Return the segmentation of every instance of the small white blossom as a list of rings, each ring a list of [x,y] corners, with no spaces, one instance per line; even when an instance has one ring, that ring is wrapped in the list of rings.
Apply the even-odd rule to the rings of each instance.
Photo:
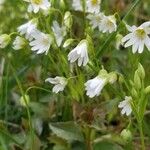
[[[57,45],[60,47],[61,45],[65,35],[66,35],[66,28],[62,26],[63,27],[60,27],[57,21],[53,21],[53,24],[52,29],[54,33]]]
[[[89,80],[85,83],[85,88],[86,86],[85,90],[87,91],[86,94],[88,96],[91,98],[93,98],[95,96],[99,96],[101,92],[101,91],[105,85],[107,81],[107,78],[104,78],[98,75],[98,76],[94,78]]]
[[[25,38],[29,40],[30,41],[34,38],[32,37],[33,31],[34,33],[37,29],[36,30],[37,26],[37,20],[35,19],[33,19],[28,22],[18,27],[18,31],[21,35],[25,35]]]
[[[23,47],[27,44],[26,43],[25,39],[19,36],[17,36],[14,41],[13,44],[13,49],[18,50],[23,49],[21,48],[25,48]]]
[[[36,51],[37,55],[38,54],[46,53],[47,54],[52,43],[52,39],[51,35],[42,33],[43,32],[37,31],[39,32],[35,32],[33,35],[34,40],[29,43],[29,44],[32,48],[31,49],[32,51]]]
[[[101,0],[86,0],[87,12],[94,13],[99,13],[100,11],[100,6]]]
[[[28,7],[28,12],[32,12],[36,13],[39,12],[40,8],[42,10],[48,10],[50,8],[51,4],[48,0],[23,0],[30,3]]]
[[[0,35],[0,48],[4,48],[9,44],[11,40],[10,35],[5,34],[1,34],[3,35]]]
[[[63,77],[56,76],[55,78],[48,78],[44,81],[47,82],[48,82],[55,85],[52,90],[54,93],[59,93],[57,92],[63,91],[67,84],[67,79]]]
[[[102,13],[102,18],[99,24],[99,30],[103,32],[103,33],[107,32],[111,33],[117,30],[116,20],[114,16],[106,16],[103,14]]]
[[[130,33],[125,36],[122,40],[123,44],[124,43],[126,44],[123,46],[127,47],[132,46],[132,52],[135,53],[138,51],[138,53],[142,53],[144,49],[144,45],[146,46],[149,51],[150,49],[150,36],[149,38],[150,30],[150,21],[144,23],[138,27],[134,26],[131,26],[131,27],[127,25],[127,28]]]
[[[0,0],[0,5],[4,4],[5,0]]]
[[[100,13],[96,14],[90,14],[86,17],[90,20],[90,24],[92,27],[94,29],[98,27],[99,27],[99,25],[103,17],[103,13]]]
[[[87,40],[82,40],[68,55],[68,60],[72,63],[78,60],[78,66],[84,65],[82,66],[84,66],[88,63],[89,59],[88,54],[88,45]]]
[[[73,0],[72,5],[72,6],[74,9],[74,10],[78,11],[82,11],[83,9],[82,4],[82,0]]]
[[[128,116],[131,114],[132,110],[131,105],[132,97],[130,96],[125,96],[125,100],[119,103],[118,107],[122,109],[121,112],[122,115],[125,114]]]

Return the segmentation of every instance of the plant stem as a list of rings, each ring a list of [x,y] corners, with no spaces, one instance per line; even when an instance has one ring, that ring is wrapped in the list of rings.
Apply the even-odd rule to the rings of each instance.
[[[143,127],[143,121],[139,121],[138,124],[139,124],[139,128],[141,141],[142,150],[145,150],[145,144],[144,140]]]
[[[87,128],[86,133],[86,146],[87,150],[93,150],[91,139],[91,129],[89,128]]]

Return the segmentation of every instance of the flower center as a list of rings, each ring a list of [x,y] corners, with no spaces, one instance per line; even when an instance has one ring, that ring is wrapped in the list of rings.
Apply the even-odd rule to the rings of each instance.
[[[49,45],[49,38],[45,37],[44,39],[43,37],[42,44],[46,46]]]
[[[108,27],[112,27],[113,25],[112,21],[108,19],[106,23]]]
[[[103,19],[99,16],[96,16],[96,21],[99,22]]]
[[[146,35],[145,31],[142,29],[137,29],[136,32],[136,36],[141,39],[144,39]]]
[[[98,0],[91,0],[92,5],[95,5],[93,6],[98,5]]]
[[[42,0],[32,0],[32,4],[33,3],[38,5],[42,3]]]

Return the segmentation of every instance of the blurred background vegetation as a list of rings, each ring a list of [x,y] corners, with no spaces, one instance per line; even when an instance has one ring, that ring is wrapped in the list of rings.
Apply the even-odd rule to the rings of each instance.
[[[50,50],[52,59],[48,58],[51,56],[33,54],[28,46],[24,50],[14,51],[12,48],[11,44],[5,49],[0,49],[0,150],[85,150],[124,150],[136,150],[140,150],[140,145],[139,136],[136,122],[133,121],[130,129],[132,135],[128,134],[124,137],[120,136],[121,131],[126,128],[131,119],[134,120],[134,118],[130,118],[122,117],[117,107],[118,103],[125,94],[125,87],[119,87],[117,83],[114,87],[106,86],[101,96],[92,100],[85,96],[83,83],[87,80],[87,78],[95,76],[97,74],[87,67],[85,70],[75,67],[75,73],[70,72],[70,67],[67,61],[67,55],[70,49],[64,50]],[[133,55],[130,49],[125,49],[122,47],[116,48],[116,38],[108,46],[106,50],[102,52],[101,57],[97,58],[99,62],[99,66],[103,65],[108,71],[112,71],[116,70],[124,75],[127,80],[131,79],[137,66],[139,60],[144,67],[146,72],[146,84],[150,85],[150,58],[150,53],[145,50],[144,53]],[[17,31],[17,27],[26,22],[35,16],[27,14],[27,4],[21,0],[5,0],[4,4],[0,4],[0,34],[6,33],[8,34]],[[65,8],[61,8],[59,0],[53,0],[56,8],[61,10],[63,15],[67,9],[73,14],[73,23],[72,32],[75,37],[79,39],[82,39],[84,35],[84,29],[82,25],[85,20],[84,15],[80,12],[75,12],[71,7],[71,0],[65,0],[66,6]],[[119,17],[122,19],[134,2],[130,0],[102,0],[101,9],[108,15],[118,12]],[[127,18],[126,21],[129,25],[139,25],[144,22],[150,20],[150,0],[142,0],[136,8],[131,13]],[[79,74],[78,78],[70,82],[68,87],[64,92],[57,95],[50,92],[51,86],[44,83],[45,79],[50,76],[55,77],[56,75],[68,76],[69,74],[74,75]],[[100,47],[105,41],[108,35],[101,34],[100,32],[96,32],[90,31],[89,34],[91,34],[94,42],[95,50],[98,51]],[[150,149],[150,116],[148,111],[145,117],[144,129],[146,140],[147,149]],[[25,107],[21,104],[23,94],[27,94],[26,99],[30,99],[29,106]],[[49,28],[53,18],[60,20],[58,14],[51,14],[52,19],[49,20]],[[121,34],[126,33],[124,27],[120,32]],[[40,24],[43,18],[39,16]]]

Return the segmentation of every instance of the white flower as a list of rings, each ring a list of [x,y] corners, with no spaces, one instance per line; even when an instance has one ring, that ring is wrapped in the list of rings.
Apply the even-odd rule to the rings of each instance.
[[[27,44],[26,43],[25,39],[19,36],[17,36],[14,41],[13,44],[13,49],[18,50],[23,49],[21,48],[25,48],[23,47]]]
[[[131,114],[132,110],[131,105],[132,97],[130,96],[125,96],[125,100],[119,103],[118,107],[122,109],[121,112],[122,115],[125,114],[128,116]]]
[[[88,96],[91,98],[93,98],[95,96],[99,96],[101,92],[101,91],[105,85],[107,81],[107,78],[104,78],[98,75],[98,76],[94,78],[89,80],[85,83],[85,88],[86,86],[85,90],[87,91],[86,94]]]
[[[96,14],[90,14],[86,17],[90,20],[90,24],[92,27],[94,29],[98,27],[99,27],[99,25],[103,17],[103,13],[100,13]]]
[[[102,13],[102,18],[99,24],[99,30],[103,32],[103,33],[107,32],[111,33],[115,31],[116,31],[117,27],[116,22],[116,20],[114,16],[106,16],[103,14]]]
[[[48,0],[23,0],[30,3],[28,7],[28,12],[32,12],[37,13],[40,9],[43,10],[48,10],[50,8],[51,4]]]
[[[54,93],[58,93],[59,91],[63,91],[65,87],[67,84],[67,79],[63,77],[56,76],[55,78],[48,78],[44,81],[46,82],[50,82],[50,83],[55,85],[52,90]]]
[[[101,0],[86,0],[87,12],[94,13],[99,13],[100,11],[100,6]]]
[[[0,5],[4,4],[5,0],[0,0]]]
[[[31,50],[34,51],[36,51],[38,55],[39,54],[46,53],[47,54],[52,43],[52,39],[51,35],[42,33],[43,32],[38,31],[36,32],[34,32],[33,35],[34,40],[30,42],[30,44],[28,45],[32,46]]]
[[[5,0],[0,0],[0,13],[4,8],[4,6]]]
[[[74,9],[74,10],[78,11],[82,11],[83,9],[82,4],[82,0],[73,0],[72,5],[72,6]]]
[[[11,40],[10,35],[5,34],[1,34],[3,35],[0,35],[0,48],[4,48],[9,44]]]
[[[149,51],[150,49],[150,36],[149,38],[150,30],[150,21],[144,23],[138,27],[134,26],[131,27],[127,25],[127,28],[130,33],[125,36],[122,40],[123,44],[124,43],[126,44],[123,46],[128,47],[132,45],[132,52],[135,53],[138,51],[138,53],[142,53],[144,49],[144,45],[146,46]]]
[[[18,26],[18,31],[21,35],[25,35],[25,38],[29,40],[30,41],[34,38],[32,37],[33,31],[34,33],[37,29],[36,30],[37,26],[37,20],[35,19],[33,19],[28,22],[24,24],[19,27]]]
[[[84,65],[82,66],[84,66],[88,63],[89,59],[88,54],[88,45],[87,40],[82,40],[68,55],[68,60],[72,63],[76,61],[77,59],[78,61],[78,66]]]
[[[53,21],[53,24],[52,29],[54,33],[57,45],[60,47],[60,45],[61,45],[65,35],[66,35],[66,31],[65,27],[60,27],[57,21]]]

